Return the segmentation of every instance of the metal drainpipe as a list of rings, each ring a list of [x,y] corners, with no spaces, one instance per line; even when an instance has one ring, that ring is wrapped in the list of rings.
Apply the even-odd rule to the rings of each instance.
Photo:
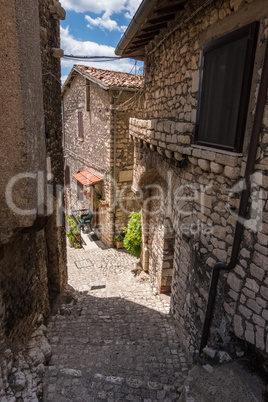
[[[263,65],[262,74],[254,119],[246,167],[244,179],[245,181],[245,189],[243,189],[241,196],[239,208],[239,218],[245,218],[246,216],[251,191],[250,182],[250,177],[253,173],[254,169],[259,141],[259,136],[261,129],[268,88],[268,43],[267,41],[266,51]],[[244,229],[244,225],[239,221],[237,221],[232,250],[231,258],[229,263],[220,262],[215,265],[213,269],[212,277],[210,286],[208,304],[204,323],[202,336],[199,353],[200,355],[207,343],[207,342],[217,291],[217,287],[220,271],[224,270],[225,271],[231,270],[236,266],[239,255],[241,241]]]
[[[116,155],[117,137],[117,97],[114,96],[114,107],[113,111],[114,119],[114,158],[114,205],[113,224],[114,224],[113,231],[115,231],[116,215]]]

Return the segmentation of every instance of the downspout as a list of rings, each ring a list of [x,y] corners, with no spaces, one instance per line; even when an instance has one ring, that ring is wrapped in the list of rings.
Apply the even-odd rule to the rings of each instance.
[[[207,343],[212,316],[217,292],[217,288],[220,271],[230,271],[236,266],[239,255],[240,248],[244,227],[243,223],[241,223],[246,217],[251,190],[250,181],[250,176],[254,173],[254,169],[259,141],[259,137],[261,129],[264,111],[267,97],[268,83],[268,43],[267,41],[266,51],[263,66],[258,96],[251,137],[244,179],[244,188],[242,191],[239,208],[239,215],[240,219],[237,221],[236,226],[230,262],[229,263],[219,262],[214,266],[212,276],[210,287],[206,314],[203,329],[199,353],[200,355]]]

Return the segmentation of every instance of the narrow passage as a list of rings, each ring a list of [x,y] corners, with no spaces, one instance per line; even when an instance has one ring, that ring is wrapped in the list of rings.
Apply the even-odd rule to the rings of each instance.
[[[143,401],[148,402],[162,400],[166,402],[178,400],[183,382],[190,368],[175,333],[173,320],[168,314],[168,307],[156,296],[152,294],[148,276],[143,272],[137,275],[136,266],[137,260],[125,253],[112,249],[103,250],[99,249],[91,251],[68,249],[69,285],[75,290],[66,296],[65,303],[50,320],[48,337],[52,347],[52,357],[46,370],[44,400],[48,402],[121,401]]]

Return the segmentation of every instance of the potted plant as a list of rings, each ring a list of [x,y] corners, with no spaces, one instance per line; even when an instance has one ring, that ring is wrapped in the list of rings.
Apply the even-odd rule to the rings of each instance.
[[[124,233],[122,232],[119,233],[114,236],[114,239],[116,246],[117,249],[120,249],[124,248]]]

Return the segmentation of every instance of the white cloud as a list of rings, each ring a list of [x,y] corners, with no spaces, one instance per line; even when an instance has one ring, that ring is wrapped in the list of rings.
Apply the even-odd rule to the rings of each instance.
[[[124,32],[126,28],[126,26],[118,26],[117,22],[114,20],[110,19],[110,17],[105,13],[102,17],[98,17],[94,19],[87,15],[86,14],[85,19],[90,23],[86,26],[92,29],[94,27],[98,27],[105,30],[106,29],[110,31],[117,30],[121,32]]]
[[[69,32],[69,25],[65,28],[61,27],[60,31],[61,37],[61,48],[64,50],[65,54],[81,55],[92,56],[115,56],[114,52],[115,48],[111,46],[101,45],[95,42],[87,41],[79,41],[74,38]]]
[[[115,48],[110,46],[105,45],[101,45],[97,43],[88,41],[78,41],[71,35],[69,31],[69,27],[63,28],[61,26],[61,47],[64,51],[64,53],[69,55],[84,56],[115,56],[114,52]],[[86,61],[78,61],[66,59],[62,59],[61,64],[63,68],[71,68],[75,64],[81,64],[98,68],[107,69],[111,70],[118,71],[130,72],[133,66],[134,62],[127,59],[121,59],[113,61],[100,62]]]
[[[93,0],[62,0],[61,2],[63,7],[67,10],[73,10],[77,12],[90,12],[98,14],[105,13],[109,16],[116,13],[124,12],[127,18],[132,18],[139,5],[141,2],[141,0],[97,0],[99,1]]]

